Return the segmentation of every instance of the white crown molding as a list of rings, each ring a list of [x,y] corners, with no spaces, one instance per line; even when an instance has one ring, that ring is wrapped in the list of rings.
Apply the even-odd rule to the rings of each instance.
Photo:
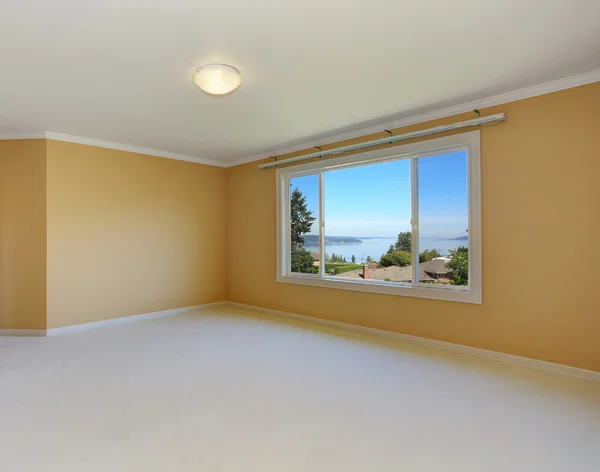
[[[226,167],[225,163],[193,156],[148,148],[113,142],[83,137],[47,131],[45,138],[53,140],[73,143],[129,152],[191,162],[220,167]]]
[[[269,152],[252,155],[236,160],[223,162],[182,154],[148,148],[49,131],[22,133],[14,133],[0,134],[0,140],[35,139],[49,139],[155,156],[198,163],[225,168],[262,160],[271,156],[280,155],[304,150],[319,145],[328,144],[381,132],[386,129],[395,129],[451,116],[471,111],[475,109],[482,109],[588,84],[600,81],[600,69],[548,82],[489,97],[389,121],[384,121],[364,126],[358,124],[350,130],[307,138],[301,142],[291,146],[276,148]]]
[[[8,133],[0,134],[0,140],[16,140],[39,139],[46,139],[46,131],[40,132],[28,132],[26,133],[22,132]]]
[[[312,324],[354,332],[388,338],[400,341],[429,346],[430,347],[458,352],[469,355],[486,358],[523,366],[586,379],[600,382],[600,372],[592,371],[534,359],[451,343],[399,333],[318,318],[270,309],[234,302],[226,302],[222,304],[246,310]]]
[[[268,153],[257,154],[226,163],[226,167],[231,167],[251,162],[262,160],[266,158],[304,150],[318,146],[360,137],[381,132],[383,137],[388,135],[382,130],[389,129],[395,129],[464,113],[476,109],[480,110],[486,108],[551,93],[600,81],[600,69],[548,82],[481,99],[476,100],[389,121],[384,121],[366,126],[357,125],[354,129],[347,131],[334,133],[317,138],[313,137],[291,146],[278,148]]]
[[[167,158],[172,159],[197,163],[220,167],[228,167],[227,163],[202,158],[193,156],[131,145],[66,134],[47,131],[42,132],[14,133],[0,134],[0,140],[48,139],[53,140],[73,143],[109,149]]]

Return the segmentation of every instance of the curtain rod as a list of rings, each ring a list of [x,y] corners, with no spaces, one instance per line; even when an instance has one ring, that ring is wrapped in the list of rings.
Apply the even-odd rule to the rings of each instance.
[[[374,146],[396,142],[413,138],[425,136],[437,133],[469,127],[490,124],[495,124],[506,120],[504,113],[500,113],[484,117],[481,117],[451,124],[438,126],[422,130],[386,137],[364,142],[316,152],[279,161],[265,163],[258,165],[259,169],[264,169],[277,166],[318,157],[320,158],[329,155],[338,154]]]

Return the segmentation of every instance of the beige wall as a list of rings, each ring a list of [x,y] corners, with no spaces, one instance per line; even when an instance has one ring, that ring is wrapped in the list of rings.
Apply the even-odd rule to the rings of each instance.
[[[157,157],[49,140],[47,157],[48,273],[48,327],[52,328],[225,300],[225,171],[221,168]]]
[[[275,170],[259,171],[256,162],[227,169],[75,144],[44,140],[0,141],[0,329],[44,329],[211,302],[223,299],[431,338],[600,371],[600,300],[595,293],[600,282],[596,252],[599,230],[600,121],[597,112],[600,102],[600,83],[482,110],[486,114],[506,112],[507,123],[482,128],[483,305],[472,305],[275,283]],[[464,115],[405,128],[411,130],[468,118]]]
[[[46,329],[46,216],[45,193],[46,167],[46,140],[14,140],[12,141],[0,141],[0,329]]]
[[[259,171],[255,162],[227,169],[227,237],[228,259],[227,298],[233,301],[435,339],[600,371],[600,273],[598,266],[600,187],[600,82],[585,86],[482,110],[485,115],[504,111],[508,117],[507,123],[481,128],[482,160],[483,305],[475,305],[275,283],[275,169]],[[472,118],[472,113],[409,127],[405,131]]]

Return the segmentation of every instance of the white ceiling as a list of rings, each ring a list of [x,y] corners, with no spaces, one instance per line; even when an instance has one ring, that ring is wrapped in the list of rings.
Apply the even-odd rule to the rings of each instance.
[[[600,0],[253,0],[204,1],[196,0],[105,0],[94,2],[75,0],[1,0],[0,5],[0,134],[51,131],[189,155],[226,163],[310,141],[375,120],[389,120],[481,98],[600,68]],[[195,67],[212,62],[228,63],[240,69],[245,79],[241,88],[230,96],[214,98],[199,91],[190,80]]]

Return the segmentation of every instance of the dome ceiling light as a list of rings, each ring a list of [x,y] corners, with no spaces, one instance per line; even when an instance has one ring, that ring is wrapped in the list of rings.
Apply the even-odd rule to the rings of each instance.
[[[208,64],[198,68],[193,77],[193,82],[203,91],[211,95],[224,95],[232,92],[242,85],[242,75],[237,69],[231,66],[223,64]]]

